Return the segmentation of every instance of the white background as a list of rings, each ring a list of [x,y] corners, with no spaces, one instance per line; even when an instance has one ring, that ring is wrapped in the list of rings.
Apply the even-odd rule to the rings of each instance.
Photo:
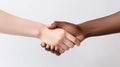
[[[4,34],[0,34],[0,67],[120,67],[120,34],[115,34],[104,36],[89,38],[82,42],[80,47],[76,47],[66,52],[62,55],[58,57],[59,56],[54,55],[49,52],[47,52],[43,49],[40,46],[40,40],[33,38],[17,36]],[[62,20],[71,22],[76,23],[81,23],[85,21],[101,17],[106,16],[119,11],[120,9],[120,0],[0,0],[0,9],[1,9],[7,12],[15,15],[21,17],[27,18],[33,20],[38,21],[45,24],[50,24],[55,20]]]

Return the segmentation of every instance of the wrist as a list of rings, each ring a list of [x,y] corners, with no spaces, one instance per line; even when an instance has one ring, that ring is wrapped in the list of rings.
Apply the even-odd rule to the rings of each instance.
[[[43,36],[46,30],[48,30],[47,26],[45,25],[40,26],[42,25],[40,25],[37,29],[37,33],[35,35],[36,38],[41,38],[41,36]]]
[[[86,24],[82,23],[83,24],[78,24],[79,27],[82,33],[82,37],[86,38],[91,37],[91,30],[90,29]],[[80,34],[79,38],[81,36]]]

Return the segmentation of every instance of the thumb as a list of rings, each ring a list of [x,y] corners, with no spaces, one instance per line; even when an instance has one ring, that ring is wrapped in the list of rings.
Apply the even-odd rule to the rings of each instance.
[[[47,27],[50,29],[61,28],[62,28],[64,23],[63,23],[60,21],[56,21]]]

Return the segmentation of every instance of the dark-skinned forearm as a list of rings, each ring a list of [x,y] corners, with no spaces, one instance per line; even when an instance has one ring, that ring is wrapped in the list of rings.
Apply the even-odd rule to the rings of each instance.
[[[83,32],[87,37],[96,36],[104,35],[109,34],[116,33],[120,32],[120,11],[116,13],[109,16],[108,16],[101,18],[89,21],[85,22],[86,23],[79,24],[79,25]]]

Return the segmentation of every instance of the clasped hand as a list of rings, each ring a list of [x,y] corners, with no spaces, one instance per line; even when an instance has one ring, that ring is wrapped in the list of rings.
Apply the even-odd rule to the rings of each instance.
[[[48,50],[56,51],[54,52],[58,54],[56,55],[58,55],[65,52],[65,50],[69,50],[69,48],[73,48],[75,43],[76,45],[77,43],[75,42],[77,42],[75,37],[70,34],[64,30],[62,29],[51,29],[45,28],[41,34],[40,40],[41,38],[42,42],[42,47],[45,47],[47,51]]]
[[[47,51],[52,51],[50,52],[57,54],[55,55],[59,55],[63,53],[71,48],[72,48],[76,45],[80,45],[80,43],[84,38],[81,34],[79,35],[77,34],[81,32],[80,31],[78,27],[76,27],[78,26],[67,22],[62,22],[56,21],[58,22],[53,23],[53,25],[49,26],[49,27],[44,29],[41,35],[42,35],[41,38],[42,42],[41,46],[45,48]]]

